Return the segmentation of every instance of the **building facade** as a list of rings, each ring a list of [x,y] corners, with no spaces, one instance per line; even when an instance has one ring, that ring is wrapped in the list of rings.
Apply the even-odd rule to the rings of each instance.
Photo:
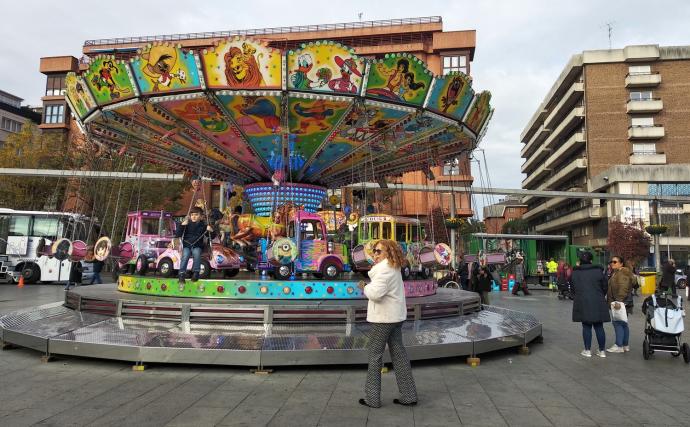
[[[37,124],[41,123],[41,118],[40,114],[27,107],[23,107],[21,103],[23,99],[4,91],[0,90],[0,149],[11,134],[20,132],[25,123],[30,122]]]
[[[510,220],[521,219],[525,212],[527,212],[527,205],[522,202],[520,197],[506,197],[505,199],[493,204],[484,207],[483,210],[484,223],[486,227],[486,233],[493,234],[497,234],[502,233],[503,225]]]
[[[377,58],[392,52],[408,52],[425,61],[430,71],[439,76],[456,70],[470,75],[471,63],[474,57],[476,35],[474,30],[458,31],[444,31],[441,17],[421,17],[415,18],[388,20],[230,31],[92,40],[87,40],[84,45],[82,63],[88,63],[88,58],[100,54],[112,55],[117,59],[129,59],[136,55],[139,48],[154,41],[174,41],[186,48],[201,49],[212,46],[215,41],[235,35],[248,36],[267,41],[271,47],[283,49],[297,48],[305,42],[320,40],[332,40],[353,48],[358,55],[370,58]],[[42,128],[67,130],[69,126],[69,112],[64,97],[64,77],[67,72],[79,70],[80,61],[72,57],[54,57],[41,59],[41,72],[47,75],[46,95],[43,99],[45,112]],[[416,184],[442,185],[453,183],[464,186],[472,183],[469,159],[466,154],[455,166],[436,165],[431,158],[426,172],[410,173],[394,178],[397,182]],[[435,207],[442,207],[446,213],[450,212],[450,195],[437,195],[419,192],[404,192],[387,197],[383,205],[391,214],[425,216]],[[471,199],[467,193],[459,192],[454,195],[456,213],[461,216],[472,216]],[[219,194],[224,193],[215,185],[211,185],[207,194]]]
[[[522,189],[599,192],[621,194],[665,195],[690,195],[690,121],[687,113],[690,108],[690,46],[637,45],[611,50],[585,51],[572,57],[521,134],[524,179]],[[597,199],[542,198],[531,196],[522,199],[529,206],[525,216],[534,232],[546,234],[568,234],[574,243],[602,247],[606,245],[609,221],[615,219],[626,221],[640,220],[649,224],[651,210],[649,202],[627,201],[608,201]],[[660,221],[671,228],[661,239],[662,259],[671,256],[686,265],[690,246],[690,205],[662,203],[659,207]]]

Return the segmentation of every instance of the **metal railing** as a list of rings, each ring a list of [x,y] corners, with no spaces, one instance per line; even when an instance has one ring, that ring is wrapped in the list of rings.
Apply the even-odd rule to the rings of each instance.
[[[204,39],[223,38],[235,36],[243,36],[266,35],[292,33],[367,28],[417,24],[442,23],[442,18],[439,16],[431,16],[429,17],[423,17],[383,20],[313,25],[240,30],[173,34],[165,35],[142,36],[86,40],[83,46],[90,46],[124,44],[158,41],[175,41],[197,39]]]

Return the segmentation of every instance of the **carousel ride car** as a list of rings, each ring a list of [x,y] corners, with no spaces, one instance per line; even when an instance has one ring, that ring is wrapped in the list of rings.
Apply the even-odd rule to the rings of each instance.
[[[358,180],[384,181],[386,177],[436,166],[476,147],[491,119],[490,92],[475,93],[470,77],[459,72],[435,77],[420,59],[408,53],[389,53],[378,59],[362,58],[352,49],[332,41],[312,42],[284,52],[254,39],[237,37],[217,41],[213,47],[193,50],[165,43],[148,44],[126,63],[107,56],[94,57],[85,72],[66,76],[67,100],[81,130],[102,149],[217,180],[245,186],[254,214],[226,218],[232,240],[259,247],[259,269],[273,273],[198,280],[181,284],[164,274],[177,268],[173,262],[161,269],[161,258],[169,250],[159,227],[153,245],[139,241],[115,248],[105,245],[122,264],[134,262],[136,274],[123,274],[112,284],[77,288],[66,293],[65,301],[0,317],[1,340],[50,353],[146,362],[212,363],[256,366],[304,364],[366,363],[367,325],[365,321],[367,302],[357,286],[360,277],[346,274],[350,269],[366,270],[367,253],[350,252],[330,239],[323,218],[316,213],[327,191]],[[405,280],[409,319],[403,330],[411,359],[477,354],[491,350],[524,345],[541,335],[541,325],[532,315],[481,305],[475,293],[438,288],[428,269],[452,258],[449,248],[432,244],[416,247],[411,237],[416,223],[397,218],[387,222],[405,227],[389,236],[409,248],[410,263],[418,277]],[[155,266],[160,275],[141,274]]]

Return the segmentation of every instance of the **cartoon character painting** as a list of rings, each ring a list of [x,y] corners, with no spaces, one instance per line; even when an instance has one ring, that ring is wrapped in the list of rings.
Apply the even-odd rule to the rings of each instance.
[[[124,87],[120,87],[113,77],[120,72],[113,60],[107,60],[102,63],[97,75],[94,75],[91,82],[99,91],[106,87],[108,91],[110,98],[114,100],[120,98],[122,94],[130,94],[130,88]]]
[[[473,132],[478,132],[488,116],[490,112],[490,106],[489,104],[491,96],[490,92],[484,90],[477,98],[471,108],[465,121],[466,126],[470,128]]]
[[[299,128],[293,132],[299,134],[306,133],[310,125],[313,125],[318,127],[320,131],[328,130],[330,126],[326,120],[335,115],[335,108],[325,101],[323,100],[317,100],[310,106],[304,106],[300,103],[296,103],[294,106],[295,113],[301,118],[299,122]]]
[[[409,71],[410,67],[410,63],[408,59],[404,58],[400,58],[396,63],[396,67],[392,69],[387,68],[383,63],[378,63],[375,68],[379,74],[387,79],[384,88],[373,88],[368,90],[369,94],[375,95],[398,101],[406,101],[416,96],[416,91],[427,86],[425,82],[419,81],[415,81],[415,74]]]
[[[148,76],[153,84],[153,92],[159,92],[162,86],[167,88],[171,85],[174,79],[178,79],[183,85],[186,81],[186,75],[185,71],[181,69],[176,73],[172,72],[178,60],[177,51],[174,47],[165,45],[157,45],[151,47],[149,51],[145,52],[141,56],[146,63],[143,68],[143,73]]]
[[[277,115],[277,106],[267,98],[263,97],[247,97],[243,98],[244,103],[234,106],[234,109],[242,115],[236,120],[244,131],[250,134],[262,134],[264,131],[256,122],[253,117],[260,119],[263,123],[265,129],[277,129],[280,125],[280,121]]]
[[[335,63],[340,67],[341,77],[339,78],[333,79],[328,82],[328,87],[335,92],[340,92],[356,94],[359,88],[351,81],[351,75],[354,74],[359,77],[363,77],[361,73],[357,68],[356,62],[351,58],[343,59],[339,56],[335,56],[334,59]]]
[[[258,59],[263,55],[261,54],[256,55],[256,48],[244,41],[241,51],[238,47],[231,47],[224,57],[225,65],[225,73],[228,85],[237,88],[251,88],[264,86],[264,80],[261,73]]]
[[[300,90],[306,90],[326,85],[332,75],[330,69],[324,68],[317,70],[317,81],[313,81],[308,77],[308,73],[313,69],[313,57],[309,54],[302,54],[297,58],[298,69],[291,71],[290,81],[294,88]]]
[[[214,133],[220,133],[224,132],[228,129],[228,125],[220,113],[211,105],[206,101],[190,101],[184,105],[184,109],[177,109],[175,112],[185,119],[198,121],[203,128]]]
[[[459,96],[463,89],[464,85],[463,80],[461,76],[455,76],[452,80],[447,89],[445,95],[441,98],[442,112],[447,114],[447,111],[450,107],[458,104],[458,100]]]

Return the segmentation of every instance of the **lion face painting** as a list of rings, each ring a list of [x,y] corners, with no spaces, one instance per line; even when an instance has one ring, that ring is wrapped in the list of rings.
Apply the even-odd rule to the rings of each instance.
[[[247,43],[243,43],[242,50],[236,47],[231,47],[224,57],[226,67],[225,72],[227,80],[229,86],[241,88],[250,87],[258,87],[264,85],[263,77],[260,71],[259,65],[255,56],[256,49]]]

